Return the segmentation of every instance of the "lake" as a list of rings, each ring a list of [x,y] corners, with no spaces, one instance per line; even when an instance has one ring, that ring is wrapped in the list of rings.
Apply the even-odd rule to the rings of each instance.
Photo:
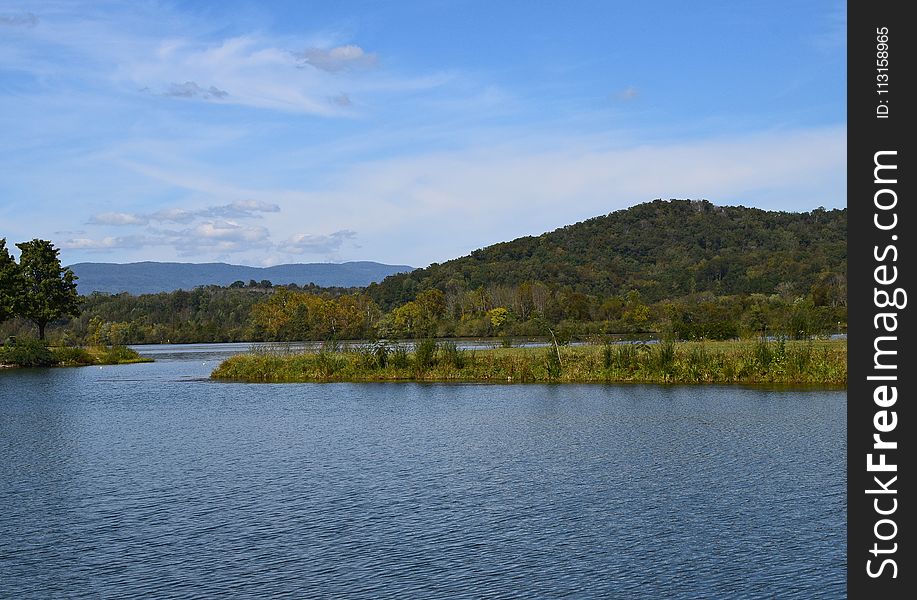
[[[846,392],[833,390],[775,390],[718,386],[354,384],[238,384],[207,381],[220,359],[249,345],[137,346],[158,362],[123,366],[0,371],[0,597],[240,597],[465,598],[494,597],[661,598],[838,598],[846,595]]]

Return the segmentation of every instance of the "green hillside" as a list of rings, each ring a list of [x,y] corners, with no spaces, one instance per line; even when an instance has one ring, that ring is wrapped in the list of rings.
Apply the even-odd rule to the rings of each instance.
[[[657,200],[567,226],[542,235],[525,237],[477,250],[464,257],[387,278],[369,286],[368,292],[384,310],[412,300],[419,292],[433,288],[449,292],[499,285],[515,286],[532,281],[595,296],[619,295],[636,289],[647,302],[676,298],[699,292],[726,295],[785,292],[807,295],[830,279],[845,279],[847,267],[847,210],[821,210],[799,213],[767,211],[739,206],[716,206],[707,201],[677,200]]]

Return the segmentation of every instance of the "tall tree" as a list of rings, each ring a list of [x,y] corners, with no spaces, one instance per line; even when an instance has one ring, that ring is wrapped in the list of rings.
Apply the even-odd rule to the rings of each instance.
[[[39,338],[44,340],[46,324],[54,320],[66,316],[76,316],[79,312],[79,300],[75,284],[76,277],[69,268],[63,268],[58,257],[59,252],[50,241],[35,239],[16,245],[21,250],[19,267],[23,280],[23,287],[17,303],[17,313],[35,323],[39,331]]]
[[[19,268],[14,259],[9,253],[6,247],[6,238],[0,238],[0,323],[14,316],[17,299],[21,293],[22,287],[22,280]]]

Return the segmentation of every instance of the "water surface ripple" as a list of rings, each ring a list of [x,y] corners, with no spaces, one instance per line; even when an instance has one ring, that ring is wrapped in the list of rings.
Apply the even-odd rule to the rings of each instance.
[[[625,598],[837,598],[845,596],[846,508],[846,393],[842,391],[782,391],[725,387],[361,384],[245,385],[201,381],[215,365],[212,355],[178,353],[152,364],[99,368],[7,371],[0,373],[0,596],[12,598],[208,597]]]

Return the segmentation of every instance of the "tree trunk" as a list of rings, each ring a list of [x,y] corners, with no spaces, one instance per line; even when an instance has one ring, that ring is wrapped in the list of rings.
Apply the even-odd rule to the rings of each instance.
[[[37,323],[39,332],[39,340],[44,340],[45,338],[45,328],[46,324],[44,323]]]

